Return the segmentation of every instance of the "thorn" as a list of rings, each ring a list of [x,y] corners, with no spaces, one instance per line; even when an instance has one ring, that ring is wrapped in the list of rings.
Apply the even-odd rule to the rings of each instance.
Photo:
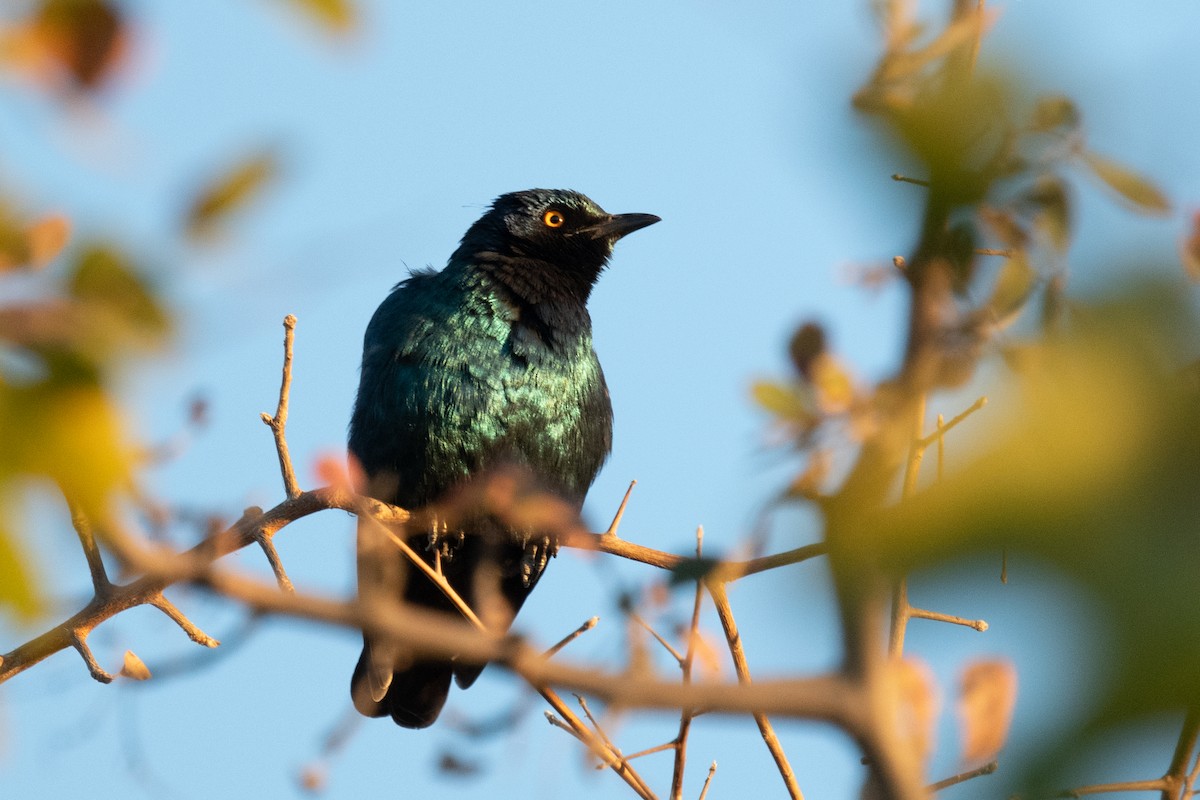
[[[617,536],[618,529],[623,517],[633,489],[637,484],[637,480],[632,480],[627,489],[616,513],[610,525],[604,535]]]

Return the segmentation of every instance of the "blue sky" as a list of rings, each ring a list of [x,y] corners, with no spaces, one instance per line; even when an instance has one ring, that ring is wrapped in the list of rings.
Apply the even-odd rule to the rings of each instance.
[[[660,549],[687,550],[700,523],[712,552],[733,552],[792,464],[765,446],[765,421],[748,400],[750,381],[783,371],[786,337],[805,318],[824,321],[837,349],[864,379],[884,375],[897,354],[903,302],[895,288],[868,294],[845,280],[848,266],[885,262],[907,248],[920,207],[918,190],[887,178],[910,167],[848,105],[877,55],[877,35],[865,2],[663,2],[430,4],[363,2],[364,26],[350,41],[332,44],[275,1],[137,2],[139,70],[87,110],[69,110],[11,79],[0,83],[0,176],[35,207],[66,211],[83,234],[122,236],[161,280],[184,320],[171,352],[130,371],[124,391],[131,411],[156,438],[176,431],[193,394],[209,398],[211,423],[187,452],[149,478],[155,491],[179,505],[237,516],[246,504],[273,505],[282,495],[271,437],[257,415],[275,406],[283,315],[298,315],[290,442],[304,486],[314,486],[313,460],[343,447],[364,327],[376,305],[409,268],[442,265],[466,227],[498,193],[537,186],[580,189],[611,212],[655,212],[664,221],[623,241],[591,300],[597,347],[612,391],[616,420],[614,455],[590,493],[586,514],[596,527],[606,523],[630,478],[640,480],[623,528],[627,537]],[[270,619],[228,657],[197,651],[153,610],[139,609],[99,628],[91,639],[103,664],[113,665],[131,647],[154,669],[185,655],[210,658],[211,667],[138,687],[93,683],[74,653],[61,653],[0,689],[0,788],[15,796],[290,797],[298,773],[348,706],[347,682],[358,648],[353,633]],[[1079,243],[1070,253],[1072,284],[1087,291],[1113,279],[1123,254],[1149,250],[1169,259],[1183,220],[1200,202],[1199,107],[1186,92],[1200,77],[1200,7],[1190,0],[1167,0],[1145,7],[1074,0],[1005,2],[983,57],[1019,71],[1035,91],[1062,92],[1079,102],[1092,145],[1153,177],[1179,205],[1170,220],[1133,219],[1083,177],[1077,181]],[[1016,658],[1022,684],[1013,749],[1025,753],[1075,714],[1098,668],[1079,638],[1058,635],[1087,598],[1054,589],[1035,565],[1015,565],[1011,585],[999,587],[990,565],[967,564],[956,578],[914,582],[916,603],[991,622],[986,635],[915,622],[908,648],[929,660],[950,703],[957,669],[974,653],[1006,653]],[[628,790],[610,774],[592,774],[574,741],[546,724],[537,701],[511,736],[470,743],[443,726],[417,733],[367,721],[331,767],[326,797],[623,797]],[[738,583],[732,594],[755,675],[828,668],[837,662],[837,632],[823,566],[809,564]],[[620,664],[623,632],[615,595],[654,580],[650,569],[564,553],[520,616],[517,627],[550,642],[597,613],[601,626],[570,647],[572,656]],[[199,249],[180,243],[183,199],[204,175],[264,145],[280,149],[284,176],[215,246]],[[709,797],[782,796],[782,786],[751,720],[703,718],[695,725],[685,796],[697,796],[709,761],[721,764]],[[277,543],[297,585],[345,593],[353,586],[353,520],[332,511],[289,528]],[[781,737],[808,797],[853,797],[862,771],[845,737],[819,726],[780,721]],[[34,555],[68,608],[85,596],[88,574],[61,511],[40,509]],[[1087,780],[1158,775],[1170,754],[1171,730],[1148,724],[1138,746],[1095,766]],[[506,708],[523,696],[516,680],[491,669],[469,693],[453,693],[449,711],[474,716]],[[238,610],[190,590],[171,594],[209,633],[224,638],[242,625]],[[671,739],[678,721],[669,716],[628,715],[613,726],[627,753]],[[789,513],[771,526],[771,549],[793,547],[817,536],[809,516]],[[436,760],[450,746],[483,769],[473,778],[439,776]],[[954,728],[943,726],[938,774],[955,772]],[[645,760],[645,775],[666,793],[670,755]],[[0,619],[0,651],[29,634]],[[247,551],[235,563],[262,573],[261,558]],[[930,410],[954,414],[962,401],[938,400]]]

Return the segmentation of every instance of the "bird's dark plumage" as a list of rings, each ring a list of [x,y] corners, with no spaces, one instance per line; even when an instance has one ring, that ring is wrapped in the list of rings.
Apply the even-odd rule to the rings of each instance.
[[[435,502],[473,477],[509,465],[528,470],[540,484],[578,507],[611,449],[612,410],[603,374],[593,348],[587,300],[619,237],[659,220],[648,214],[609,215],[583,195],[569,191],[539,189],[503,195],[471,226],[442,272],[420,271],[398,285],[379,307],[366,330],[359,390],[350,426],[349,450],[367,477],[369,495],[413,510]],[[401,726],[419,728],[433,724],[445,701],[452,676],[462,688],[471,685],[483,667],[444,660],[413,660],[391,643],[364,635],[364,647],[352,680],[352,696],[357,709],[368,716],[390,716]],[[515,614],[538,579],[556,544],[538,531],[512,530],[485,515],[472,518],[460,536],[448,535],[433,544],[442,550],[441,568],[448,581],[473,609],[485,588],[479,576],[486,571]],[[359,527],[359,591],[371,586],[393,586],[409,602],[445,611],[453,608],[427,577],[408,570],[401,552]],[[433,563],[428,531],[409,536],[409,544]]]

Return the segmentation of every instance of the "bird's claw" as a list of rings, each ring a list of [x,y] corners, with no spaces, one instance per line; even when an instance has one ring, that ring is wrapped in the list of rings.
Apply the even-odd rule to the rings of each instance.
[[[454,553],[463,542],[464,534],[460,531],[450,531],[446,520],[435,517],[432,521],[427,539],[426,550],[438,556],[445,561],[452,560]]]
[[[543,536],[539,537],[529,536],[525,537],[525,547],[521,560],[520,569],[523,586],[527,589],[531,589],[544,571],[549,559],[557,555],[558,547],[558,542],[556,538],[551,536]]]

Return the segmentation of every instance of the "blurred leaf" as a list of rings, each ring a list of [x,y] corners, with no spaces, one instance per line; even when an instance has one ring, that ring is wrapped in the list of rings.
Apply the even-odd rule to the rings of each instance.
[[[36,39],[35,44],[48,58],[62,67],[79,88],[94,89],[111,73],[126,52],[128,35],[125,22],[115,5],[104,0],[43,0],[29,30]]]
[[[1200,282],[1200,212],[1196,212],[1193,216],[1191,230],[1181,244],[1180,251],[1181,261],[1186,275],[1192,282]]]
[[[229,170],[213,179],[200,189],[191,203],[186,216],[187,234],[194,239],[210,236],[234,213],[242,209],[262,193],[266,186],[278,175],[278,163],[275,155],[269,151],[256,154],[238,163]]]
[[[4,528],[0,526],[0,608],[7,608],[13,612],[18,620],[25,622],[30,621],[42,611],[42,601],[35,589],[35,582],[30,578],[31,569],[23,554],[19,551],[13,538]]]
[[[37,267],[44,266],[56,258],[66,245],[70,235],[71,226],[69,219],[61,215],[51,215],[40,220],[29,227],[26,233],[31,264]]]
[[[1090,618],[1078,626],[1104,632],[1093,657],[1103,662],[1110,679],[1091,696],[1090,722],[1096,729],[1200,701],[1195,676],[1200,673],[1200,606],[1194,597],[1200,569],[1200,403],[1178,369],[1194,359],[1199,327],[1177,285],[1128,288],[1119,301],[1073,305],[1069,322],[1045,344],[1029,348],[1010,395],[997,398],[999,422],[989,442],[981,442],[968,464],[928,489],[864,523],[871,546],[897,574],[1001,547],[1039,561],[1088,592]],[[1063,764],[1070,753],[1055,751],[1054,763]]]
[[[901,715],[898,732],[920,764],[926,765],[934,750],[937,718],[940,711],[940,700],[936,682],[929,667],[918,659],[906,657],[888,662],[888,669],[893,691],[897,694]]]
[[[322,26],[334,33],[344,33],[356,26],[358,14],[355,3],[350,0],[285,0],[296,10],[308,16]]]
[[[797,329],[789,343],[789,355],[798,373],[807,378],[811,378],[811,369],[814,360],[826,351],[826,336],[824,330],[818,323],[806,322]]]
[[[1111,160],[1085,150],[1082,154],[1083,161],[1095,175],[1127,201],[1136,209],[1150,213],[1164,214],[1171,210],[1170,202],[1160,190],[1146,178]]]
[[[438,768],[442,773],[461,777],[473,776],[481,772],[481,767],[477,762],[469,761],[463,759],[451,751],[444,751],[438,759]]]
[[[1070,243],[1071,233],[1070,205],[1066,187],[1062,180],[1056,175],[1042,175],[1026,193],[1017,201],[1033,214],[1034,225],[1050,244],[1061,252],[1066,250]]]
[[[806,420],[811,419],[813,415],[801,398],[794,387],[770,381],[761,380],[755,382],[751,389],[753,398],[763,409],[781,418]]]
[[[811,451],[804,470],[791,481],[784,491],[784,498],[790,498],[816,500],[822,497],[824,487],[832,466],[832,456],[828,450],[819,449]]]
[[[720,566],[721,562],[720,558],[701,557],[685,559],[672,569],[669,581],[669,585],[673,587],[682,584],[704,579]]]
[[[58,485],[64,494],[91,516],[100,517],[111,493],[127,483],[134,461],[134,452],[124,437],[123,427],[110,398],[97,386],[88,382],[90,378],[86,373],[75,373],[55,362],[51,377],[43,382],[17,387],[0,385],[0,440],[6,444],[0,455],[0,475],[23,474],[46,477]]]
[[[149,669],[139,657],[130,650],[126,650],[124,656],[123,665],[119,675],[138,681],[144,681],[150,679],[152,675]]]
[[[1047,132],[1060,128],[1077,128],[1081,121],[1081,116],[1076,106],[1068,97],[1058,95],[1040,97],[1034,106],[1030,127],[1034,132]]]
[[[1011,662],[1000,660],[974,662],[966,667],[961,677],[958,707],[963,736],[962,758],[965,763],[976,763],[990,759],[1000,752],[1008,738],[1017,694],[1017,674]]]
[[[929,190],[949,204],[973,204],[985,196],[1001,165],[1007,163],[1008,140],[1006,133],[1010,127],[1011,88],[1002,79],[992,76],[980,76],[960,81],[936,82],[922,88],[910,106],[894,111],[891,116],[903,142],[928,166]]]
[[[155,295],[121,252],[107,245],[91,245],[81,251],[68,284],[69,292],[78,302],[87,324],[86,332],[92,352],[101,352],[129,344],[131,340],[144,345],[155,345],[171,330],[171,320]]]
[[[1016,249],[1002,266],[994,284],[992,294],[987,303],[992,325],[1004,328],[1013,321],[1026,304],[1037,282],[1037,274],[1030,264],[1024,251]]]
[[[857,395],[854,381],[850,373],[838,359],[827,353],[816,359],[812,369],[812,385],[815,392],[818,405],[823,413],[832,415],[844,413],[850,409]]]

